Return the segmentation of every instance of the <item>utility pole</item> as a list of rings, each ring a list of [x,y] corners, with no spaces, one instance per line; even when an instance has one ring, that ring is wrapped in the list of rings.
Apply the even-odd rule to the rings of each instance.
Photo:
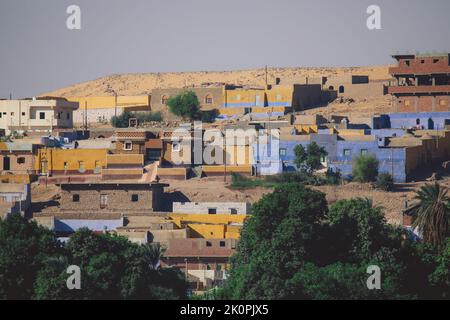
[[[226,136],[226,131],[224,125],[223,127],[223,131],[224,137],[223,142],[224,140],[224,183],[226,183],[227,165],[227,153]]]
[[[268,82],[268,68],[266,64],[265,69],[265,84],[267,88]]]

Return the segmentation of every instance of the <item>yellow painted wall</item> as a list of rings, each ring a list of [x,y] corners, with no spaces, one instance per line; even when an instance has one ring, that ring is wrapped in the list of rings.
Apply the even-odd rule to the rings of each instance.
[[[224,239],[225,237],[225,225],[221,225],[201,224],[188,224],[186,228],[190,229],[189,232],[191,238],[197,238],[220,239]]]
[[[110,108],[115,106],[115,96],[93,96],[91,97],[68,97],[67,100],[79,103],[79,108],[80,110],[84,109],[86,104],[87,109],[95,109]],[[146,106],[150,111],[150,96],[146,95],[141,96],[117,96],[117,106],[123,108],[140,106],[144,107]]]
[[[226,172],[229,173],[240,173],[251,174],[252,172],[252,166],[250,165],[235,166],[227,165],[226,168]],[[225,171],[225,166],[221,165],[206,165],[202,166],[202,171],[206,173],[221,173]]]
[[[242,215],[220,214],[190,214],[170,213],[169,216],[179,228],[181,226],[180,221],[184,221],[204,223],[217,224],[243,223],[247,216],[248,215]]]
[[[46,173],[44,168],[42,168],[42,161],[46,160],[47,166],[47,171],[78,171],[80,167],[80,161],[84,162],[84,169],[90,171],[95,169],[96,161],[98,161],[97,164],[100,168],[104,168],[106,164],[107,149],[67,149],[47,148],[43,148],[38,150],[35,161],[35,169],[41,173]]]
[[[294,125],[295,129],[297,130],[298,134],[306,134],[317,133],[318,131],[318,126],[316,125]]]

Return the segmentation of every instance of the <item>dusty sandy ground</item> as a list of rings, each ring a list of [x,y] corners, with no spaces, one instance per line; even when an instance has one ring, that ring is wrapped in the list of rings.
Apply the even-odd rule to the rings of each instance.
[[[167,202],[174,201],[209,202],[248,202],[253,203],[259,200],[265,194],[270,193],[273,189],[263,188],[244,189],[238,190],[234,189],[230,189],[231,177],[227,177],[227,182],[224,182],[223,177],[210,177],[199,180],[193,179],[184,181],[178,180],[161,180],[161,182],[171,185],[165,188]],[[325,193],[328,203],[331,204],[338,200],[359,197],[372,199],[374,205],[382,207],[388,222],[396,224],[401,224],[401,213],[405,206],[406,200],[410,205],[415,195],[415,191],[426,183],[426,181],[420,181],[401,184],[397,184],[394,192],[386,192],[374,189],[371,184],[348,183],[338,186],[321,186],[313,188]],[[45,210],[46,202],[56,199],[58,194],[59,188],[53,185],[48,186],[32,184],[32,197],[34,205],[38,208]],[[438,182],[450,188],[450,177],[446,177]]]
[[[359,197],[372,199],[374,205],[382,207],[384,210],[386,218],[390,223],[401,223],[401,212],[405,205],[405,200],[411,203],[415,194],[415,190],[425,183],[424,182],[412,183],[398,184],[394,192],[386,192],[374,189],[370,184],[349,183],[339,186],[322,186],[313,188],[325,193],[327,200],[330,204],[342,199],[347,199]],[[170,184],[170,187],[166,188],[166,192],[172,193],[181,192],[189,201],[196,202],[208,201],[212,202],[221,201],[247,201],[252,203],[258,201],[263,195],[271,192],[271,189],[261,188],[238,190],[229,189],[231,178],[229,177],[227,183],[224,183],[223,178],[216,177],[212,178],[204,178],[200,181],[187,180],[189,181],[169,180],[162,181]],[[440,181],[445,184],[450,184],[450,179]]]

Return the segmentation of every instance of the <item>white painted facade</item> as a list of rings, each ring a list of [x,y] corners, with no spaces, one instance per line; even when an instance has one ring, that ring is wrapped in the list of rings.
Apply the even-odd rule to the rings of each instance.
[[[46,133],[50,132],[54,129],[67,128],[73,128],[73,114],[74,110],[78,109],[78,103],[74,102],[70,102],[63,99],[32,99],[28,100],[0,100],[0,129],[4,129],[6,134],[8,135],[15,131],[23,132],[24,131],[41,132]]]

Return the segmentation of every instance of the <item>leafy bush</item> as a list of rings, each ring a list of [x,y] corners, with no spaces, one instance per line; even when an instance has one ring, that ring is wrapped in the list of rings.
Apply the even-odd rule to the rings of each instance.
[[[183,119],[187,119],[191,120],[197,118],[199,114],[199,108],[200,104],[195,92],[191,91],[186,91],[170,98],[167,102],[169,109],[174,115],[182,117]]]
[[[209,123],[214,122],[219,113],[218,114],[218,110],[214,109],[215,110],[201,111],[201,121],[203,122],[207,122]]]
[[[378,175],[374,184],[376,188],[381,190],[388,191],[392,191],[394,188],[394,182],[392,176],[388,173],[385,172]]]
[[[159,112],[130,112],[126,110],[120,115],[118,116],[113,116],[111,119],[111,124],[113,127],[120,128],[127,128],[129,125],[129,120],[132,118],[136,118],[138,121],[138,123],[143,123],[152,121],[156,121],[159,122],[163,120],[162,114]]]
[[[378,174],[378,166],[379,164],[377,159],[372,155],[360,155],[359,157],[355,158],[353,166],[352,174],[353,176],[353,180],[360,182],[374,182]]]
[[[295,164],[301,171],[305,171],[310,173],[320,168],[321,164],[321,159],[327,155],[326,150],[322,147],[318,146],[316,142],[312,142],[312,143],[308,145],[306,149],[301,145],[297,145],[294,149],[295,157]]]

